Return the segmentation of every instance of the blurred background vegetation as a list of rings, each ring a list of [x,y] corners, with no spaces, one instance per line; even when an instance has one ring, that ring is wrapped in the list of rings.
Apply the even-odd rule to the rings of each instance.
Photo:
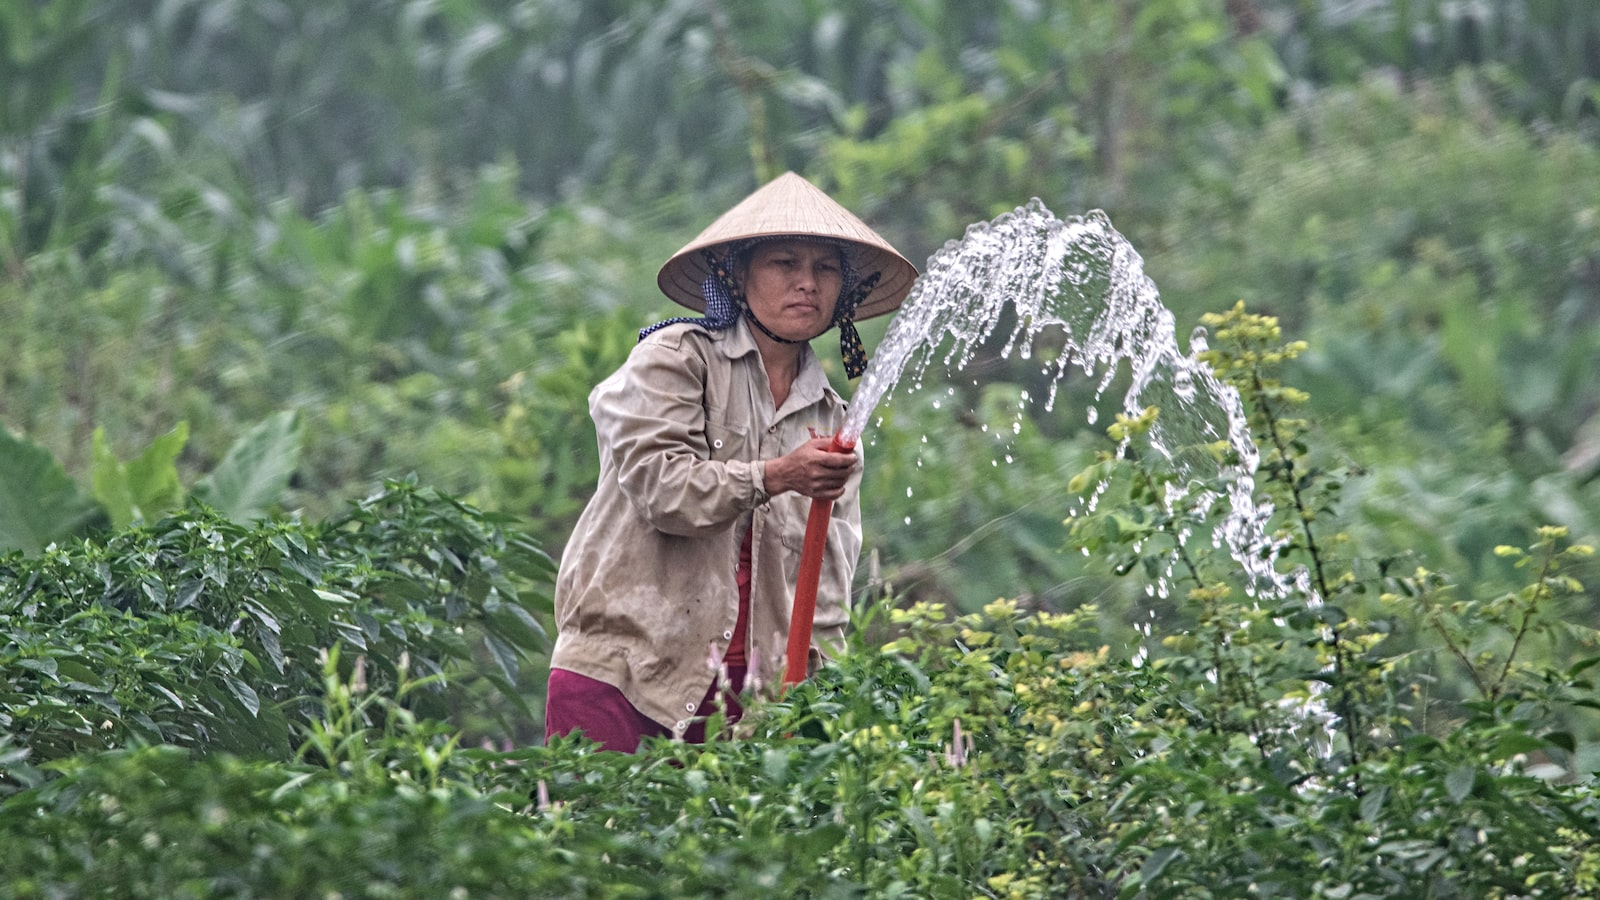
[[[27,0],[0,9],[0,427],[53,455],[69,478],[88,484],[98,456],[136,460],[181,426],[187,439],[161,444],[187,485],[215,471],[237,437],[289,410],[304,434],[277,511],[321,519],[404,474],[490,510],[515,514],[557,555],[598,469],[586,392],[624,358],[639,327],[673,312],[653,283],[658,264],[724,208],[785,168],[807,175],[919,261],[976,223],[1038,197],[1062,217],[1100,207],[1139,250],[1182,332],[1241,298],[1311,346],[1285,379],[1310,391],[1322,466],[1354,468],[1343,497],[1350,555],[1415,552],[1467,580],[1505,577],[1492,549],[1551,522],[1592,543],[1600,527],[1600,7],[1588,0],[1077,0],[797,2],[470,0]],[[859,586],[976,609],[1000,595],[1059,610],[1092,600],[1126,623],[1147,601],[1065,546],[1066,482],[1104,441],[1084,420],[1093,385],[1071,379],[1002,451],[985,425],[1012,422],[1019,390],[1038,391],[1039,364],[990,354],[961,386],[956,407],[897,397],[867,436],[866,548]],[[832,352],[821,353],[842,393],[852,393]]]

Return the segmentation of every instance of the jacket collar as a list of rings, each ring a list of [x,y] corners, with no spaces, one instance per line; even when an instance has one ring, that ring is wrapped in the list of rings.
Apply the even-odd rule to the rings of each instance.
[[[802,344],[800,371],[790,389],[790,396],[784,406],[809,405],[830,394],[838,398],[809,344]],[[741,315],[734,327],[711,333],[717,337],[716,345],[727,358],[734,360],[750,355],[756,356],[754,363],[759,366],[759,349],[752,336],[750,323]]]

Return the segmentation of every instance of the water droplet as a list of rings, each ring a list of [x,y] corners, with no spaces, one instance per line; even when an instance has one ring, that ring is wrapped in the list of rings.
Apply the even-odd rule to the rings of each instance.
[[[1173,391],[1179,397],[1185,400],[1193,400],[1195,389],[1192,376],[1188,371],[1180,370],[1173,375]]]

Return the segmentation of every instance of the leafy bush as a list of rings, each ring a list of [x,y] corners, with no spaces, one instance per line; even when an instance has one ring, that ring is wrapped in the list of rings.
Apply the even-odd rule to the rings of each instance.
[[[1145,664],[1095,648],[1091,609],[1072,615],[1028,615],[1004,601],[953,622],[927,605],[895,614],[904,636],[882,649],[862,644],[780,701],[758,708],[738,739],[698,746],[653,742],[641,756],[593,753],[581,738],[508,753],[462,749],[434,725],[378,712],[355,684],[332,681],[299,763],[250,762],[218,754],[197,761],[173,747],[118,752],[61,763],[61,776],[0,803],[0,866],[22,874],[0,891],[3,896],[78,896],[86,884],[127,896],[303,894],[434,896],[454,890],[504,895],[721,896],[750,891],[818,896],[1306,896],[1577,896],[1600,885],[1600,850],[1591,827],[1600,804],[1593,785],[1562,784],[1530,771],[1522,756],[1546,744],[1513,719],[1478,716],[1443,736],[1413,735],[1351,766],[1328,754],[1317,725],[1292,706],[1233,707],[1265,716],[1279,739],[1260,743],[1210,717],[1204,697],[1217,689],[1182,651]],[[373,730],[352,710],[392,724]]]
[[[376,686],[395,682],[402,658],[420,675],[444,675],[474,657],[469,637],[494,666],[481,675],[521,704],[515,684],[520,656],[545,649],[544,630],[532,612],[549,608],[542,586],[554,567],[533,543],[506,530],[502,521],[410,483],[394,482],[343,514],[318,525],[284,522],[243,526],[199,507],[98,540],[54,546],[36,558],[0,558],[0,723],[35,766],[85,750],[152,743],[287,757],[295,729],[319,712],[320,656],[337,644],[365,655],[367,676]],[[443,696],[415,698],[439,718],[450,712]]]

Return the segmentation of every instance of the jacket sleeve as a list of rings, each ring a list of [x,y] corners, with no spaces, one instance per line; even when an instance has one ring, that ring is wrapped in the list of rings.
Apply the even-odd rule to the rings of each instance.
[[[595,389],[589,400],[603,462],[615,467],[620,488],[645,521],[661,532],[681,536],[695,536],[728,528],[740,515],[767,500],[760,462],[713,458],[712,438],[708,437],[704,399],[708,360],[688,341],[649,340],[636,346],[624,366]]]

